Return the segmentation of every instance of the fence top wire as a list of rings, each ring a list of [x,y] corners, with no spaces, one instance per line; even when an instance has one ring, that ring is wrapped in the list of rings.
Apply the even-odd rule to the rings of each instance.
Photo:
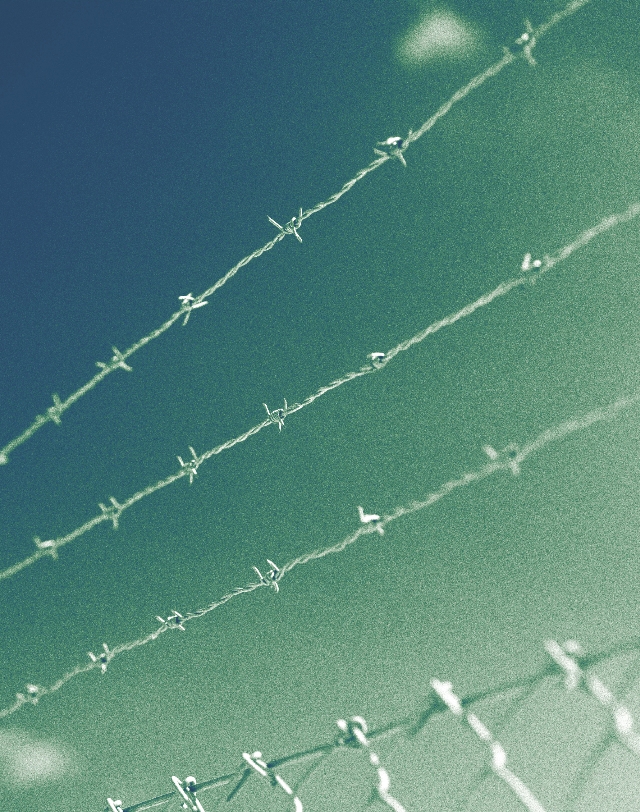
[[[265,769],[259,774],[275,776],[280,768],[312,761],[312,765],[295,784],[297,795],[304,795],[304,783],[326,757],[345,749],[365,749],[373,756],[371,764],[380,765],[379,757],[373,752],[372,745],[379,741],[402,735],[412,739],[421,734],[431,721],[442,714],[450,713],[473,731],[479,742],[489,747],[491,771],[508,785],[527,812],[544,812],[545,808],[530,789],[507,766],[506,751],[474,711],[476,705],[488,699],[506,699],[510,716],[543,684],[550,682],[571,691],[580,690],[610,713],[613,731],[604,740],[606,746],[616,739],[635,756],[640,756],[638,724],[631,713],[593,672],[594,667],[624,653],[639,653],[640,645],[636,638],[597,653],[586,653],[574,639],[561,644],[553,640],[545,641],[544,646],[549,656],[548,660],[536,673],[461,697],[457,696],[450,682],[432,678],[431,687],[416,713],[369,730],[365,720],[356,715],[348,721],[338,720],[338,731],[332,740],[261,763]],[[192,799],[196,799],[196,794],[231,785],[235,785],[227,797],[227,802],[234,798],[253,771],[244,765],[235,771],[200,781],[188,778]],[[132,812],[163,806],[186,795],[178,789],[129,805],[110,799],[110,806],[104,812]],[[403,809],[400,803],[391,796],[380,799],[394,809]],[[592,755],[601,756],[604,748],[600,746]],[[587,763],[593,768],[592,758]]]
[[[289,234],[303,242],[298,230],[305,220],[337,202],[360,181],[391,159],[399,159],[406,166],[404,152],[417,140],[429,131],[456,104],[519,58],[535,65],[533,50],[538,41],[560,22],[586,5],[591,0],[572,0],[564,9],[552,15],[537,27],[527,26],[527,30],[509,47],[505,46],[503,56],[460,88],[445,102],[416,131],[410,130],[406,137],[393,136],[377,145],[375,151],[378,157],[359,171],[336,192],[326,199],[307,209],[302,209],[283,225],[268,217],[278,232],[272,239],[240,260],[212,285],[196,296],[191,293],[179,295],[181,306],[167,320],[123,351],[114,346],[110,360],[95,362],[99,370],[89,381],[63,399],[55,392],[52,397],[53,405],[48,407],[45,414],[39,414],[25,430],[0,448],[0,465],[8,464],[10,453],[28,440],[42,427],[51,422],[60,425],[64,413],[112,373],[119,370],[133,371],[127,362],[134,354],[167,331],[180,320],[186,326],[193,311],[207,304],[207,300],[248,264],[270,250]]]

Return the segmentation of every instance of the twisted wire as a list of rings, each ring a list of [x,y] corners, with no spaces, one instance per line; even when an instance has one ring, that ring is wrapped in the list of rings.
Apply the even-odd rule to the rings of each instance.
[[[278,234],[265,244],[240,260],[212,285],[195,297],[191,293],[179,297],[183,305],[163,323],[122,352],[114,347],[112,361],[96,363],[100,370],[88,381],[64,400],[55,392],[52,404],[43,415],[39,414],[23,432],[0,448],[0,465],[8,464],[10,453],[27,441],[43,426],[50,422],[60,425],[64,413],[114,371],[120,368],[131,371],[126,361],[139,350],[166,332],[181,318],[186,326],[192,310],[207,304],[206,300],[223,286],[240,270],[252,261],[271,249],[289,234],[294,234],[301,241],[297,229],[305,220],[336,202],[359,182],[391,158],[399,156],[404,164],[404,151],[427,132],[457,103],[465,98],[474,90],[498,74],[507,66],[522,57],[531,63],[531,50],[537,41],[560,22],[586,5],[591,0],[573,0],[562,10],[554,14],[537,28],[531,28],[531,33],[516,40],[516,50],[505,47],[502,58],[488,67],[456,92],[428,119],[415,131],[411,130],[405,139],[401,139],[402,150],[394,149],[387,153],[376,150],[379,157],[360,170],[337,191],[325,200],[308,209],[303,210],[283,227],[272,221],[279,229]]]
[[[535,283],[551,269],[597,237],[616,226],[634,219],[640,215],[640,203],[634,203],[624,211],[607,217],[583,232],[553,255],[547,255],[535,265],[535,270],[524,270],[520,276],[502,283],[489,293],[483,295],[454,313],[434,322],[423,330],[384,353],[373,353],[377,358],[357,371],[349,372],[322,387],[302,401],[270,412],[267,406],[267,419],[219,445],[198,456],[192,448],[193,459],[186,463],[179,457],[180,466],[179,470],[138,491],[122,502],[110,496],[110,506],[100,503],[100,513],[65,535],[43,541],[39,537],[35,537],[36,551],[22,560],[0,571],[0,581],[10,578],[44,557],[56,557],[60,548],[74,541],[105,521],[112,521],[114,528],[118,527],[120,516],[136,503],[186,476],[192,481],[200,465],[207,460],[247,440],[273,423],[282,428],[285,417],[309,406],[322,396],[354,380],[381,370],[400,353],[410,349],[446,327],[450,326],[517,288]],[[528,267],[528,263],[523,263],[523,268]]]
[[[203,617],[241,595],[248,594],[264,586],[279,588],[279,583],[284,576],[298,567],[341,552],[364,536],[375,532],[384,533],[387,527],[399,519],[429,508],[454,491],[485,479],[501,471],[519,472],[521,464],[531,455],[575,432],[585,430],[596,423],[611,421],[621,412],[634,406],[640,401],[639,391],[578,417],[574,417],[546,430],[520,447],[512,446],[514,453],[499,453],[480,469],[470,471],[448,481],[422,499],[413,501],[407,505],[396,507],[391,513],[381,516],[365,517],[357,529],[338,543],[303,554],[279,568],[275,565],[268,578],[261,576],[259,582],[238,587],[204,607],[181,614],[177,612],[165,619],[157,617],[161,625],[153,631],[139,638],[111,648],[103,643],[104,653],[98,656],[90,654],[90,662],[79,664],[48,687],[27,684],[27,694],[17,692],[15,702],[0,710],[0,719],[13,715],[27,704],[36,704],[44,696],[55,693],[71,680],[80,675],[99,668],[103,673],[115,657],[150,643],[166,632],[177,628],[184,631],[184,624]]]

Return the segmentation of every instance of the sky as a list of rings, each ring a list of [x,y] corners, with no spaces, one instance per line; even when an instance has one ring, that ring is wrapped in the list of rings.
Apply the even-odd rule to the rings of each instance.
[[[167,321],[187,294],[200,295],[242,259],[279,235],[276,227],[328,198],[375,159],[378,142],[417,130],[453,93],[502,57],[504,47],[563,7],[562,3],[327,0],[317,3],[192,0],[23,0],[0,9],[0,234],[0,448],[13,441],[53,404],[53,392],[64,401],[112,358]],[[361,715],[372,730],[424,711],[433,678],[450,683],[461,698],[539,673],[550,663],[543,641],[577,640],[587,653],[621,650],[593,670],[638,717],[638,407],[633,405],[527,455],[515,477],[507,467],[456,489],[432,505],[361,535],[343,551],[286,571],[276,589],[258,588],[129,652],[0,718],[0,802],[7,808],[73,812],[106,809],[108,796],[127,807],[172,790],[171,775],[202,781],[240,769],[243,752],[261,751],[268,761],[334,740],[337,720]],[[335,203],[304,219],[298,229],[241,269],[194,311],[126,360],[133,371],[117,370],[10,453],[0,469],[1,571],[33,554],[35,541],[61,538],[94,517],[111,496],[119,502],[180,470],[180,464],[260,425],[271,410],[296,404],[443,318],[521,274],[523,259],[556,255],[586,230],[640,202],[640,64],[637,52],[640,12],[621,0],[593,0],[537,42],[534,67],[521,57],[458,103],[402,155],[382,163]],[[107,521],[0,583],[4,620],[0,627],[0,711],[29,685],[48,687],[107,645],[112,649],[158,630],[157,617],[199,610],[270,570],[349,538],[361,527],[357,508],[385,517],[492,463],[489,449],[522,448],[546,431],[638,392],[640,217],[606,230],[531,284],[521,285],[400,354],[380,370],[354,379],[201,464],[190,485],[186,475],[123,512],[117,530]],[[550,810],[631,810],[640,785],[640,762],[611,737],[611,718],[583,690],[567,694],[558,675],[516,703],[501,696],[473,707],[507,750],[509,766]],[[391,794],[407,811],[472,809],[505,812],[524,808],[490,770],[488,749],[452,714],[440,714],[417,734],[381,740],[375,751],[391,777]],[[331,754],[300,784],[306,765],[282,768],[307,809],[365,808],[377,781],[365,751]],[[201,793],[204,808],[288,809],[292,799],[255,776],[227,806],[227,787]]]

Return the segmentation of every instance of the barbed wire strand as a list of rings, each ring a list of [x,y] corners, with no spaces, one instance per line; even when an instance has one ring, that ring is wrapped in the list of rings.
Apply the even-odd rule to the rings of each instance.
[[[309,406],[322,396],[358,378],[380,371],[400,353],[410,349],[444,328],[450,326],[517,288],[529,284],[534,284],[547,272],[598,236],[618,225],[629,221],[640,216],[640,203],[634,203],[623,212],[606,217],[594,226],[586,230],[554,255],[545,255],[542,260],[531,261],[531,255],[527,254],[522,265],[522,274],[497,286],[494,290],[480,297],[454,313],[434,322],[423,330],[384,353],[371,353],[372,363],[362,367],[357,371],[350,372],[322,387],[301,402],[288,406],[286,400],[284,408],[269,410],[265,403],[267,418],[238,436],[230,439],[198,456],[191,446],[192,459],[185,462],[178,456],[180,467],[178,471],[135,493],[121,503],[113,497],[109,497],[110,504],[99,503],[100,513],[65,535],[43,541],[39,536],[35,536],[36,551],[30,555],[0,572],[0,581],[8,579],[45,557],[57,558],[59,549],[84,535],[101,523],[109,520],[117,530],[121,514],[141,500],[187,476],[192,483],[200,465],[207,460],[245,441],[273,423],[282,428],[285,417]]]
[[[204,609],[182,616],[175,612],[153,634],[111,650],[104,643],[101,655],[90,655],[91,663],[75,669],[46,689],[29,683],[25,694],[17,693],[15,711],[25,704],[36,704],[43,695],[59,690],[69,679],[99,667],[104,672],[113,657],[156,639],[161,633],[212,611],[237,596],[269,584],[278,591],[278,580],[295,567],[343,550],[365,533],[382,532],[389,522],[429,506],[458,487],[468,485],[504,468],[519,474],[519,464],[532,453],[574,431],[611,418],[640,399],[640,393],[548,430],[515,454],[500,455],[482,471],[466,474],[458,480],[451,480],[422,502],[415,502],[359,530],[338,545],[300,557],[281,569],[272,570],[261,583],[240,587]],[[191,483],[201,462],[245,440],[273,422],[281,429],[286,416],[313,403],[317,398],[351,380],[383,368],[393,357],[524,283],[532,284],[545,272],[598,235],[621,222],[635,218],[640,212],[640,204],[634,204],[626,212],[603,220],[557,254],[533,266],[539,271],[510,281],[390,350],[376,364],[338,379],[298,404],[268,412],[268,420],[198,457],[193,449],[191,461],[180,460],[181,471],[139,492],[121,505],[111,496],[109,506],[101,505],[101,514],[60,539],[42,542],[37,538],[38,551],[31,557],[0,574],[0,581],[46,555],[56,558],[58,549],[104,521],[112,521],[115,529],[122,512],[139,500],[187,475]],[[204,301],[243,267],[271,248],[285,236],[294,233],[304,219],[335,202],[362,178],[393,156],[387,155],[371,163],[332,197],[288,222],[274,239],[242,260],[214,285],[194,299],[189,293],[188,300],[169,320],[121,354],[114,346],[112,359],[107,363],[97,362],[102,371],[63,402],[55,393],[52,406],[18,437],[0,450],[0,464],[8,463],[8,453],[28,439],[46,422],[60,423],[61,414],[118,367],[130,371],[125,359],[170,328],[182,315],[186,325],[192,310],[208,302]],[[612,715],[617,737],[630,752],[640,756],[640,736],[631,713],[598,678],[587,673],[588,658],[576,659],[576,652],[567,651],[555,641],[545,641],[545,650],[564,674],[568,691],[581,686]],[[507,767],[506,751],[474,713],[463,710],[477,699],[456,697],[450,683],[433,680],[430,685],[441,702],[432,712],[448,710],[467,724],[491,752],[491,771],[507,785],[529,812],[545,812],[545,809],[525,783]],[[362,717],[354,717],[341,728],[368,753],[372,765],[376,767],[378,783],[372,794],[396,812],[405,812],[403,805],[389,794],[389,776],[370,746],[372,740],[407,730],[406,721],[369,734]],[[108,799],[111,812],[131,812],[163,805],[174,799],[190,801],[194,810],[204,811],[195,792],[221,786],[245,775],[238,772],[196,784],[195,778],[173,779],[176,791],[122,809],[121,802]],[[301,801],[275,769],[279,766],[333,753],[349,740],[343,739],[267,763],[260,752],[242,755],[252,768],[293,797],[296,812],[304,810]],[[431,128],[455,104],[518,57],[506,48],[504,57],[456,93],[417,132],[410,132],[401,151]],[[576,0],[535,30],[524,42],[534,42],[524,48],[525,57],[532,62],[531,50],[536,40],[562,19],[585,5],[590,0]],[[547,666],[538,676],[526,679],[525,686],[546,678],[554,669]],[[497,691],[483,693],[483,697],[500,695]]]
[[[550,657],[543,667],[534,674],[479,692],[460,698],[453,692],[451,683],[433,679],[416,721],[416,714],[390,722],[366,734],[367,748],[373,742],[400,735],[413,738],[437,715],[450,712],[469,727],[483,744],[488,745],[491,751],[491,771],[510,788],[529,812],[544,812],[544,808],[524,782],[506,767],[506,755],[504,749],[475,714],[467,710],[483,700],[504,698],[515,692],[519,693],[518,703],[550,679],[556,685],[564,677],[566,682],[567,669],[560,659],[569,658],[576,641],[568,641],[563,647],[552,641],[546,641],[545,648]],[[350,722],[338,721],[341,733],[330,741],[265,763],[266,769],[272,772],[282,767],[314,760],[316,765],[334,753],[362,745],[355,730],[365,721],[359,717],[352,717]],[[601,700],[586,687],[589,682],[598,682],[604,691],[609,691],[600,680],[587,673],[588,669],[624,653],[640,652],[640,641],[635,639],[599,653],[579,655],[580,682],[574,687],[581,688],[601,704]],[[192,793],[205,791],[237,783],[226,799],[231,801],[252,772],[244,764],[238,770],[196,783],[194,778],[191,788]],[[112,805],[105,812],[136,812],[164,805],[176,799],[179,793],[173,791],[125,807],[118,801],[109,800]],[[562,655],[548,652],[550,645],[557,646]],[[311,774],[309,770],[296,786],[296,791]],[[625,729],[636,722],[629,714]]]
[[[261,581],[236,588],[230,592],[201,609],[190,611],[183,615],[176,611],[165,619],[157,615],[160,626],[152,632],[140,638],[111,648],[104,642],[101,654],[89,653],[90,662],[78,665],[47,687],[26,683],[26,693],[17,693],[13,704],[0,710],[0,719],[11,716],[27,704],[37,704],[42,697],[58,692],[66,683],[80,675],[99,668],[104,673],[112,659],[126,652],[132,651],[155,640],[167,631],[178,629],[184,631],[184,624],[202,617],[219,608],[238,596],[250,593],[265,585],[279,592],[279,583],[283,577],[297,567],[343,551],[364,536],[376,532],[384,534],[386,527],[401,518],[429,508],[454,491],[485,479],[499,471],[508,470],[514,475],[519,474],[521,464],[534,453],[574,432],[583,430],[596,423],[610,421],[623,411],[640,402],[640,391],[578,417],[572,418],[556,426],[546,430],[522,447],[512,444],[502,452],[496,452],[495,457],[478,470],[470,471],[457,478],[448,481],[422,499],[396,508],[391,514],[365,516],[357,530],[336,544],[301,555],[281,568],[269,561],[272,567],[267,576],[263,576],[255,569]]]
[[[230,280],[239,270],[271,249],[287,235],[292,234],[302,241],[297,231],[302,222],[336,202],[359,182],[391,158],[398,157],[405,163],[404,152],[410,145],[425,134],[457,103],[520,57],[532,62],[531,51],[539,39],[564,19],[579,10],[592,0],[573,0],[561,11],[553,15],[536,29],[532,28],[515,41],[514,45],[518,46],[515,52],[505,46],[503,57],[476,76],[456,92],[416,131],[410,131],[405,139],[389,139],[394,142],[401,141],[401,148],[394,146],[387,152],[376,150],[378,157],[358,172],[335,193],[325,200],[308,209],[302,211],[283,226],[268,218],[279,230],[277,235],[264,245],[243,258],[216,282],[196,297],[190,293],[179,297],[183,305],[161,325],[140,339],[123,352],[113,347],[113,356],[109,362],[95,362],[100,371],[63,401],[56,392],[52,397],[53,402],[44,415],[37,415],[32,424],[19,435],[0,448],[0,465],[8,463],[11,452],[31,438],[40,428],[50,422],[60,425],[63,413],[117,369],[132,370],[126,361],[139,350],[167,331],[182,317],[185,326],[193,310],[207,304],[206,300]]]

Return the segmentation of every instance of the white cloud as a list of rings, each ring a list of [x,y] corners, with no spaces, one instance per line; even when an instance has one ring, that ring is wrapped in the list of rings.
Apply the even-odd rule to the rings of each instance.
[[[461,58],[467,56],[478,46],[479,34],[475,27],[450,11],[443,8],[426,12],[422,17],[400,40],[397,47],[398,58],[407,65],[418,65],[437,60]]]
[[[57,780],[66,773],[70,765],[69,759],[60,746],[49,741],[36,739],[25,732],[13,729],[0,731],[0,781],[5,784],[29,786]]]

